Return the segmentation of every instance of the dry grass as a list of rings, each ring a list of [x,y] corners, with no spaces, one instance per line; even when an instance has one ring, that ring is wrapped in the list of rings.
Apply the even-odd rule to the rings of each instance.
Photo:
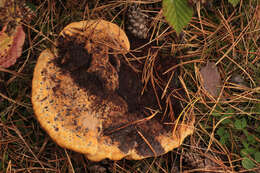
[[[87,1],[69,0],[65,1],[55,0],[27,1],[36,7],[35,12],[37,16],[33,18],[30,24],[22,24],[27,35],[23,55],[14,66],[8,69],[0,69],[0,172],[87,172],[97,167],[108,172],[175,172],[179,170],[189,172],[247,172],[241,163],[245,156],[241,153],[247,144],[255,152],[260,152],[260,63],[260,17],[256,10],[260,3],[256,0],[244,0],[235,8],[223,0],[214,2],[211,8],[200,7],[187,28],[183,31],[182,36],[178,38],[172,28],[168,26],[162,15],[162,10],[160,6],[161,1],[141,1],[147,8],[143,11],[151,17],[151,40],[155,40],[159,49],[165,52],[165,59],[174,57],[179,63],[170,67],[161,74],[154,68],[157,56],[151,53],[145,57],[137,57],[129,60],[145,63],[143,79],[145,85],[159,86],[164,91],[162,96],[157,94],[158,103],[166,102],[170,111],[174,99],[181,99],[186,105],[192,105],[196,115],[196,131],[181,147],[160,157],[136,161],[123,160],[119,161],[110,161],[106,160],[99,163],[94,163],[86,159],[80,154],[61,148],[55,144],[41,128],[35,118],[30,100],[31,94],[31,82],[33,69],[40,52],[45,49],[54,45],[54,41],[61,29],[72,21],[101,18],[116,23],[124,29],[125,23],[126,8],[130,5],[129,1]],[[214,100],[208,99],[202,89],[199,80],[199,68],[208,61],[216,62],[220,73],[223,84],[219,97]],[[168,86],[173,81],[177,81],[185,90],[184,95],[173,95]],[[232,83],[232,77],[239,74],[243,79],[243,85]],[[252,171],[256,171],[260,164],[255,161],[254,153],[248,156],[256,166]],[[239,129],[236,123],[245,119],[247,123],[246,127]],[[179,77],[172,73],[175,68],[181,69]],[[222,130],[227,136],[220,136]],[[161,78],[162,74],[167,77]]]

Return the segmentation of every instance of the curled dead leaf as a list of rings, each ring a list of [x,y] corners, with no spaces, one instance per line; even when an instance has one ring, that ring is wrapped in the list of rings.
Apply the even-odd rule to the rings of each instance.
[[[213,97],[215,98],[218,97],[220,91],[221,81],[220,75],[216,66],[214,62],[207,62],[207,64],[206,66],[201,68],[200,71],[200,78],[201,84],[204,90]]]
[[[198,150],[192,150],[190,151],[185,151],[182,153],[184,160],[183,160],[185,164],[187,164],[188,167],[187,167],[189,171],[192,171],[193,169],[202,170],[200,171],[204,173],[221,172],[228,172],[228,168],[224,167],[222,163],[223,161],[219,158],[215,156],[211,153],[210,152],[202,153]]]
[[[22,53],[22,49],[25,39],[25,34],[21,25],[18,25],[10,36],[5,32],[7,27],[3,27],[3,29],[0,33],[0,67],[7,68],[13,65],[16,61],[16,59],[20,57]]]

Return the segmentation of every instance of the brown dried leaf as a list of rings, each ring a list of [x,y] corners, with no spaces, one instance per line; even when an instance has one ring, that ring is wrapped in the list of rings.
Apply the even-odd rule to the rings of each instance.
[[[21,25],[17,25],[13,33],[9,36],[5,31],[7,26],[3,27],[3,29],[0,33],[0,67],[7,68],[13,65],[16,61],[16,59],[20,57],[22,53],[22,49],[25,39],[25,34]]]
[[[223,163],[219,158],[215,157],[211,154],[210,153],[206,153],[202,154],[193,150],[191,151],[184,152],[182,153],[184,160],[184,162],[186,162],[190,172],[193,169],[199,170],[204,173],[210,173],[214,171],[219,172],[227,172],[226,168],[221,165]],[[220,164],[217,164],[218,163]]]
[[[219,95],[220,89],[219,87],[221,86],[221,80],[220,75],[216,66],[214,62],[207,62],[207,64],[206,66],[201,68],[200,71],[200,77],[202,86],[204,90],[213,97],[215,98]]]

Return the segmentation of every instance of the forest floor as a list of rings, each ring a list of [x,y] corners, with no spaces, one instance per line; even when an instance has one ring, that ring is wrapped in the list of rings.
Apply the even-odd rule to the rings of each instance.
[[[22,55],[13,66],[6,68],[0,67],[0,172],[98,172],[137,172],[173,172],[260,172],[260,5],[258,0],[242,0],[235,8],[226,0],[215,0],[204,3],[191,3],[194,13],[190,22],[179,35],[169,25],[163,15],[162,1],[156,0],[139,1],[81,0],[28,0],[24,3],[32,11],[29,16],[20,11],[21,16],[10,15],[25,7],[18,3],[14,8],[11,4],[8,8],[7,20],[12,20],[22,25],[26,36]],[[144,39],[130,39],[131,48],[137,49],[146,44],[159,48],[164,62],[170,62],[173,58],[175,63],[158,64],[157,56],[144,55],[138,60],[144,64],[147,63],[148,57],[152,63],[144,65],[143,73],[150,77],[143,80],[149,85],[161,85],[159,81],[166,84],[173,82],[183,90],[182,96],[171,95],[170,88],[161,88],[165,96],[160,95],[159,98],[162,103],[169,103],[169,100],[180,100],[185,107],[190,106],[193,110],[193,114],[196,118],[194,135],[187,137],[181,146],[161,156],[136,161],[124,159],[119,161],[104,160],[100,162],[93,162],[86,159],[84,155],[62,148],[55,143],[42,128],[35,117],[31,101],[31,90],[34,67],[41,52],[47,48],[54,47],[60,31],[69,23],[82,20],[95,19],[103,19],[118,24],[123,30],[127,31],[129,23],[127,16],[129,7],[137,4],[147,19],[148,38]],[[218,88],[210,88],[217,96],[211,97],[203,83],[212,82],[219,79]],[[212,62],[216,65],[204,73],[201,69]],[[171,73],[177,69],[177,73]]]

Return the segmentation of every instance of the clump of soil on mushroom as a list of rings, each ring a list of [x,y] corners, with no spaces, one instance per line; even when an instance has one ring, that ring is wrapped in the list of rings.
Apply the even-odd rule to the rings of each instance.
[[[99,78],[99,76],[87,72],[87,68],[88,69],[92,60],[92,54],[89,54],[85,48],[83,43],[78,43],[75,38],[68,38],[68,35],[66,39],[61,36],[58,40],[58,54],[59,58],[55,59],[57,65],[62,69],[64,73],[69,73],[79,87],[84,88],[92,92],[96,95],[104,97],[108,96],[99,93],[103,93],[107,90],[102,86],[102,79]],[[129,112],[139,112],[145,107],[149,107],[154,109],[158,109],[156,100],[153,92],[150,87],[142,96],[141,91],[143,86],[141,80],[141,76],[133,70],[131,68],[122,58],[121,60],[121,65],[119,71],[119,87],[115,93],[105,93],[109,95],[112,94],[117,94],[123,98],[127,103]],[[119,57],[113,57],[109,59],[109,60],[112,65],[116,66],[114,59]]]
[[[94,94],[99,95],[105,91],[104,87],[103,89],[102,81],[100,81],[99,77],[93,74],[88,73],[87,70],[90,66],[90,64],[92,60],[92,55],[88,53],[86,49],[84,48],[84,44],[82,41],[81,43],[76,41],[76,37],[65,36],[67,37],[65,38],[61,36],[58,39],[58,43],[57,47],[58,53],[58,57],[54,60],[56,65],[62,69],[63,73],[67,73],[72,77],[74,81],[80,88],[84,88],[90,91]]]
[[[124,98],[128,105],[129,111],[131,113],[143,111],[144,107],[148,107],[156,110],[156,109],[160,108],[157,105],[157,100],[156,102],[155,96],[153,92],[150,88],[146,90],[142,96],[141,93],[143,86],[140,74],[136,73],[129,65],[124,62],[121,65],[119,75],[119,84],[118,94]]]
[[[84,47],[84,42],[78,42],[76,37],[66,36],[66,38],[62,37],[59,37],[58,42],[58,55],[59,57],[55,59],[57,65],[62,68],[64,73],[69,73],[79,87],[91,91],[93,94],[104,97],[108,98],[108,95],[115,94],[120,96],[127,102],[128,106],[128,111],[131,113],[140,112],[145,112],[145,106],[154,109],[154,110],[159,109],[157,101],[153,89],[149,84],[142,96],[141,92],[143,88],[143,84],[141,80],[141,74],[134,71],[127,63],[124,59],[120,59],[121,63],[119,71],[119,88],[113,93],[106,93],[106,89],[102,86],[102,79],[99,78],[99,76],[87,72],[93,57],[87,51]],[[158,58],[157,64],[164,64],[169,66],[174,64],[166,64],[171,62],[164,63],[165,60],[162,58]],[[117,66],[117,65],[114,59],[119,57],[114,57],[111,54],[109,60],[112,65]],[[141,70],[142,66],[140,63],[133,63],[133,65]],[[176,109],[176,114],[179,114],[178,106],[175,105]],[[141,45],[143,40],[142,39],[140,43],[135,44]],[[157,89],[158,92],[162,92],[158,88]],[[143,50],[147,50],[146,46]],[[163,71],[162,69],[159,70]]]
[[[58,40],[58,57],[55,58],[55,64],[62,69],[63,73],[69,74],[74,81],[78,86],[80,88],[96,96],[98,96],[93,105],[92,104],[93,109],[99,109],[103,99],[109,100],[111,102],[115,105],[123,106],[122,99],[127,103],[128,109],[125,115],[121,110],[122,115],[114,115],[107,117],[103,124],[103,130],[102,132],[104,136],[109,136],[113,142],[119,143],[119,149],[125,153],[135,148],[138,154],[147,157],[161,154],[165,152],[159,141],[154,137],[167,134],[172,130],[173,124],[171,119],[167,117],[162,120],[163,113],[159,112],[154,118],[136,123],[132,123],[141,120],[151,115],[153,113],[148,108],[155,110],[161,110],[156,99],[154,88],[150,84],[146,87],[145,91],[142,95],[143,84],[141,78],[142,74],[135,72],[123,58],[120,58],[120,67],[118,70],[119,82],[119,86],[113,93],[105,88],[103,79],[97,75],[87,71],[95,55],[89,53],[85,47],[85,40],[79,41],[77,37],[67,36],[63,37],[61,36]],[[109,58],[109,63],[116,68],[118,67],[117,61],[115,59],[121,57],[116,55],[111,54]],[[143,65],[144,64],[136,63],[131,63],[142,72]],[[156,92],[162,93],[161,89],[156,86]],[[158,58],[158,65],[164,58]],[[174,107],[180,107],[176,102]],[[163,109],[166,105],[162,105]],[[170,122],[167,124],[163,124],[166,122]],[[148,142],[151,147],[148,147]],[[177,115],[179,112],[175,112]]]

